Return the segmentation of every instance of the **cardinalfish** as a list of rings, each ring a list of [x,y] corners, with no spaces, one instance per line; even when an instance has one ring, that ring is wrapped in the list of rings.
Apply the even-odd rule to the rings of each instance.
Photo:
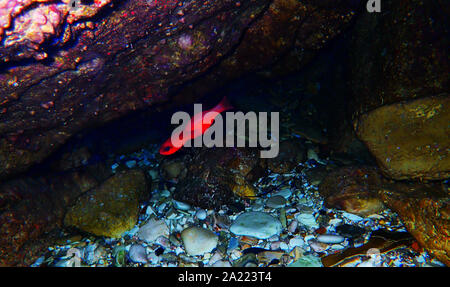
[[[198,137],[204,134],[205,132],[213,123],[214,118],[218,116],[221,112],[233,109],[233,107],[228,101],[225,96],[216,106],[209,110],[203,111],[201,113],[195,114],[193,118],[186,124],[181,134],[181,137],[172,137],[167,140],[160,148],[159,153],[162,155],[171,155],[177,151],[189,141]]]

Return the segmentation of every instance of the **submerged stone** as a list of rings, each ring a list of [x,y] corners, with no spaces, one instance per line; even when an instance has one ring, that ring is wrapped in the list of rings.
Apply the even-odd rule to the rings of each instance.
[[[181,238],[185,247],[187,254],[192,255],[202,255],[205,253],[210,252],[215,249],[218,243],[218,236],[213,232],[207,229],[202,228],[198,227],[188,227],[181,232]]]
[[[270,215],[266,213],[260,212],[248,212],[240,215],[236,219],[231,226],[230,229],[231,232],[237,235],[243,235],[253,237],[260,239],[266,239],[281,232],[282,226],[279,220]]]
[[[75,227],[79,229],[96,235],[116,238],[126,231],[132,229],[137,221],[140,206],[139,201],[146,189],[146,182],[144,172],[137,170],[119,173],[111,177],[98,187],[80,196],[72,207],[68,211],[64,219],[65,226]]]

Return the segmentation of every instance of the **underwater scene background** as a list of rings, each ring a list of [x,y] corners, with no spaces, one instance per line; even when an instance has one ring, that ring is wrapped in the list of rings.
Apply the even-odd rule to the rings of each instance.
[[[449,133],[448,17],[450,9],[449,1],[381,0],[381,11],[374,11],[378,1],[354,0],[219,0],[215,1],[135,0],[55,1],[37,0],[0,0],[0,219],[0,266],[231,267],[407,267],[446,266],[450,265]],[[194,117],[194,104],[202,104],[203,110],[216,110],[225,118],[226,112],[269,114],[268,137],[276,141],[278,155],[264,159],[260,152],[268,147],[250,145],[251,120],[247,121],[244,135],[233,135],[246,144],[238,147],[181,147],[166,155],[163,149],[177,125],[171,123],[173,115],[181,110]],[[205,134],[213,128],[191,126]],[[279,118],[279,125],[269,126],[276,114]]]

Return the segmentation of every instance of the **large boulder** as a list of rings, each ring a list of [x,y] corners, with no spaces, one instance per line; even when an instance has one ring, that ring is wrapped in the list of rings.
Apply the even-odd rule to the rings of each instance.
[[[450,160],[448,153],[450,146],[449,136],[450,128],[448,124],[450,120],[450,97],[446,96],[439,97],[429,97],[383,106],[372,111],[360,117],[357,126],[357,133],[365,142],[372,153],[376,158],[379,166],[385,174],[396,179],[423,179],[432,180],[449,178],[450,172]]]
[[[75,227],[83,231],[99,236],[105,236],[115,238],[119,237],[124,232],[133,228],[137,221],[140,208],[140,201],[145,197],[146,187],[146,181],[145,174],[139,170],[131,170],[116,174],[97,187],[80,196],[77,200],[74,205],[69,208],[64,219],[64,225],[67,227]]]
[[[445,0],[431,1],[411,0],[413,1],[383,1],[383,13],[364,14],[358,21],[354,30],[351,48],[353,52],[350,59],[351,67],[351,83],[353,94],[350,106],[356,133],[376,158],[379,165],[384,173],[393,179],[427,179],[431,180],[448,178],[450,169],[450,160],[448,156],[449,88],[450,83],[448,53],[449,40],[447,11],[449,6]]]

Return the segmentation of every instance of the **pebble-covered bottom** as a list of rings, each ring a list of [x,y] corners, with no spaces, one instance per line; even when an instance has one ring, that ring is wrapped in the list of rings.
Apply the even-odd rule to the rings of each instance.
[[[245,206],[245,210],[228,209],[219,211],[203,210],[172,200],[171,196],[176,187],[159,184],[160,188],[153,190],[151,200],[142,209],[137,225],[118,239],[75,236],[68,234],[66,239],[58,245],[50,247],[32,266],[88,266],[95,267],[118,266],[160,266],[164,267],[213,266],[261,267],[274,266],[302,267],[307,266],[323,266],[321,259],[327,255],[341,252],[345,249],[365,245],[373,231],[380,229],[392,231],[407,231],[396,214],[388,210],[364,218],[338,210],[325,208],[316,186],[309,183],[305,176],[305,172],[319,165],[314,159],[305,163],[300,173],[278,174],[272,173],[260,179],[256,186],[262,193],[257,200],[239,199]],[[433,258],[425,251],[418,251],[410,246],[405,246],[386,253],[373,252],[356,256],[337,266],[419,267],[444,265]],[[263,239],[243,235],[236,235],[231,232],[230,228],[238,216],[247,212],[263,213],[272,217],[272,224],[266,224],[272,230],[260,230],[256,233],[250,229],[248,234],[275,234]],[[157,176],[158,164],[155,158],[157,146],[150,149],[119,157],[111,167],[114,170],[133,168],[145,168],[154,180]],[[138,229],[149,222],[156,227],[154,233]],[[189,243],[189,249],[202,255],[189,255],[185,245]],[[271,196],[283,196],[286,201],[279,197],[269,200]],[[347,231],[342,233],[342,226],[347,226]],[[195,236],[194,240],[182,237],[187,236]],[[239,229],[242,234],[245,225],[241,225]],[[184,233],[182,231],[191,227],[196,227]],[[195,246],[195,242],[199,242],[203,246]],[[326,164],[326,160],[321,160],[321,164]]]

